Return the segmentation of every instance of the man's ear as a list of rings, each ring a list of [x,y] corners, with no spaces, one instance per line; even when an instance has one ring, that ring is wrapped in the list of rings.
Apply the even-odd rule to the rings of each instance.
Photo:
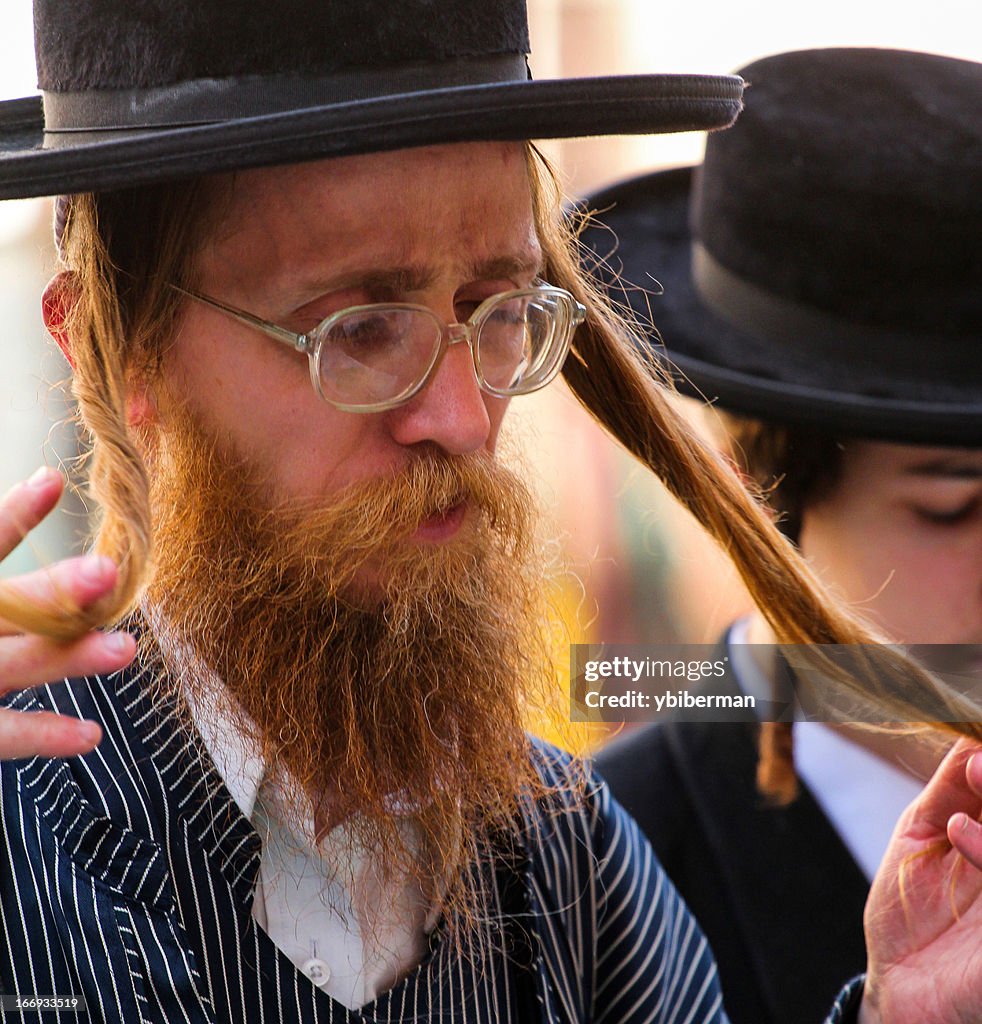
[[[61,271],[47,284],[42,297],[42,316],[46,328],[61,350],[74,372],[75,366],[68,326],[71,309],[77,298],[77,288],[74,276],[70,271]]]
[[[60,271],[48,284],[42,296],[42,314],[46,329],[58,345],[74,372],[76,368],[76,360],[73,353],[73,343],[69,328],[71,310],[78,297],[77,281],[70,271]],[[128,383],[126,402],[126,418],[129,426],[138,426],[155,421],[157,416],[155,395],[150,385],[141,377]]]

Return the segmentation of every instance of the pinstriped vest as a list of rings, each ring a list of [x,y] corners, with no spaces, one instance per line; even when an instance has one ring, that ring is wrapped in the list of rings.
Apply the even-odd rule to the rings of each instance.
[[[540,811],[537,841],[511,865],[491,858],[482,866],[501,915],[483,958],[458,949],[438,931],[431,952],[406,979],[358,1011],[349,1011],[309,981],[251,919],[251,906],[261,850],[260,840],[229,794],[197,735],[188,733],[146,669],[132,669],[109,678],[68,681],[13,695],[3,702],[20,709],[50,709],[101,721],[105,738],[92,754],[64,760],[32,759],[0,765],[0,979],[6,993],[85,995],[89,1015],[47,1013],[43,1019],[202,1024],[215,1022],[444,1021],[466,1024],[537,1020],[568,1024],[587,1020],[724,1022],[714,964],[704,939],[630,820],[600,785],[582,801]],[[559,792],[569,789],[569,759],[537,741],[532,748],[538,769]]]

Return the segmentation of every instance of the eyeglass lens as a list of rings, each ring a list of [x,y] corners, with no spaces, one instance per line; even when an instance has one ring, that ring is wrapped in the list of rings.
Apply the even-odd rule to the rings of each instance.
[[[442,328],[438,319],[422,310],[392,308],[353,312],[336,320],[320,338],[320,382],[325,397],[347,404],[372,404],[390,401],[410,391],[430,369],[439,350]]]
[[[368,405],[391,401],[409,393],[429,373],[439,353],[444,327],[436,315],[422,308],[378,308],[353,311],[330,323],[318,338],[320,382],[325,397],[343,404]],[[474,324],[476,357],[479,376],[487,387],[498,393],[515,394],[538,387],[554,369],[558,342],[562,340],[569,314],[561,297],[541,294],[505,294],[495,303],[489,305]]]

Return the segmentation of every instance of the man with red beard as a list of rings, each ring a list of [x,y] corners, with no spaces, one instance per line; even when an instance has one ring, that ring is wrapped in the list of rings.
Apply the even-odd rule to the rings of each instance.
[[[229,4],[35,0],[45,122],[32,100],[0,106],[1,194],[60,194],[56,231],[65,267],[45,293],[45,320],[72,365],[75,392],[92,442],[91,483],[102,510],[94,553],[0,590],[0,678],[10,694],[0,717],[0,979],[24,1019],[58,1018],[115,1021],[534,1021],[724,1021],[715,969],[704,939],[631,821],[571,759],[523,734],[523,707],[550,672],[532,500],[523,484],[495,460],[508,400],[547,384],[561,369],[578,397],[728,542],[783,635],[794,631],[777,593],[814,612],[814,639],[861,639],[859,628],[825,601],[733,478],[685,432],[613,314],[579,275],[547,169],[525,137],[723,126],[737,113],[740,82],[684,76],[535,84],[527,80],[525,15],[522,3]],[[971,964],[950,978],[933,973],[950,942],[981,913],[974,872],[959,877],[960,919],[905,921],[894,873],[882,886],[865,1018],[947,1021],[973,998]],[[975,810],[964,749],[929,793],[894,860],[938,840],[956,808]],[[5,499],[0,534],[4,553],[56,503],[61,480],[44,470]],[[955,852],[922,860],[921,899],[937,895]],[[854,1012],[863,988],[853,985],[835,1014]],[[958,840],[973,857],[978,841],[966,825]],[[93,629],[126,613],[125,631]]]

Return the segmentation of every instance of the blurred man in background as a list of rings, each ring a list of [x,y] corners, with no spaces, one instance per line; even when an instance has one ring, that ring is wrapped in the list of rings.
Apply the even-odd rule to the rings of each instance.
[[[645,297],[684,389],[718,401],[731,457],[760,489],[780,526],[831,586],[892,642],[949,646],[949,670],[982,673],[982,381],[977,366],[982,309],[977,238],[982,211],[982,134],[972,113],[982,96],[982,66],[899,51],[802,51],[763,60],[743,70],[755,99],[731,134],[709,140],[704,166],[644,176],[604,191],[590,200],[619,242],[611,260],[630,282],[662,281],[664,295],[631,294],[639,314],[646,314]],[[662,862],[705,927],[720,963],[728,1012],[737,1024],[813,1021],[845,974],[861,970],[865,959],[862,906],[898,818],[934,769],[938,756],[916,739],[804,721],[793,725],[794,763],[801,792],[791,801],[765,803],[756,788],[757,726],[669,721],[615,743],[597,758],[601,771],[650,838]],[[723,641],[739,689],[761,697],[774,692],[786,668],[767,622],[758,614],[734,623]],[[599,230],[589,238],[601,254],[613,245]]]

